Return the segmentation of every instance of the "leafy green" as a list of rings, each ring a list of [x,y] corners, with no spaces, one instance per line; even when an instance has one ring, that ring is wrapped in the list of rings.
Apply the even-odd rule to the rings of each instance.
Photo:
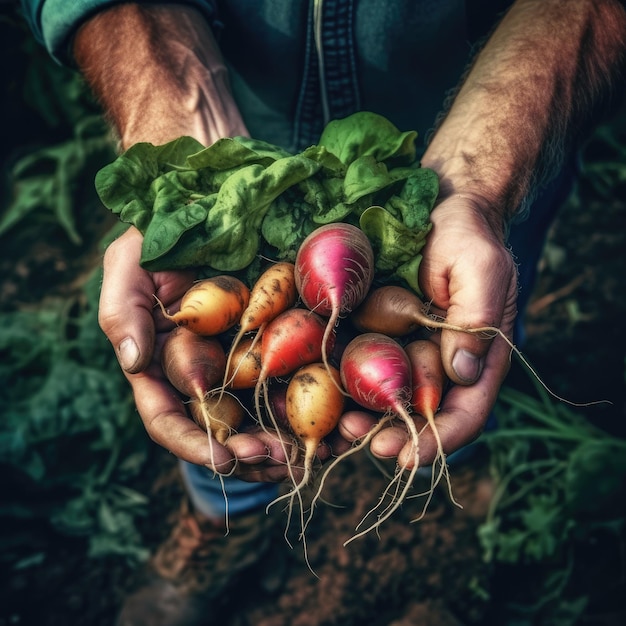
[[[319,225],[343,220],[363,227],[378,249],[376,270],[383,275],[405,280],[418,291],[417,276],[421,249],[430,227],[430,214],[438,194],[438,179],[434,172],[420,167],[416,160],[415,131],[401,132],[384,117],[365,111],[327,124],[318,143],[293,156],[267,142],[240,137],[222,139],[206,148],[187,136],[160,146],[144,143],[134,145],[96,174],[96,188],[102,202],[123,221],[135,225],[144,235],[141,264],[152,271],[191,267],[230,272],[246,270],[261,253],[284,259],[293,258],[301,241]],[[370,206],[378,207],[367,216]]]
[[[91,116],[76,124],[73,137],[61,143],[43,147],[18,159],[12,168],[11,175],[13,190],[13,196],[10,203],[0,214],[0,236],[4,235],[37,212],[43,209],[51,213],[64,230],[70,241],[77,245],[83,242],[77,226],[74,205],[76,181],[84,175],[89,163],[101,163],[112,156],[111,142],[103,132],[103,122],[99,116]]]
[[[145,514],[147,501],[144,496],[123,484],[132,476],[136,476],[146,461],[148,453],[135,413],[133,399],[109,343],[97,326],[97,305],[101,275],[96,271],[85,286],[81,297],[71,301],[55,300],[38,309],[3,313],[0,328],[0,375],[4,383],[0,388],[0,456],[7,485],[18,480],[21,490],[2,488],[0,518],[47,519],[61,532],[89,537],[91,554],[118,553],[135,559],[147,556],[135,524],[136,516]],[[119,512],[115,529],[101,514],[104,505]]]
[[[505,386],[501,391],[496,408],[498,429],[482,435],[490,448],[491,465],[496,487],[487,517],[478,532],[487,561],[523,572],[530,572],[532,588],[520,587],[514,595],[516,599],[509,607],[523,624],[576,623],[588,600],[572,583],[572,576],[595,533],[613,536],[614,545],[621,545],[626,519],[622,504],[626,499],[626,441],[597,428],[578,412],[561,402],[553,401],[537,382],[538,398]],[[524,596],[525,592],[533,598],[530,603]]]

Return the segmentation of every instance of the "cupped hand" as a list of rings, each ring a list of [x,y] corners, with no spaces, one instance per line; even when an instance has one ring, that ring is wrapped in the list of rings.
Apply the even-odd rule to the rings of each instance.
[[[419,281],[427,301],[444,312],[448,323],[465,328],[496,327],[511,342],[516,311],[517,285],[516,265],[503,240],[504,229],[494,220],[487,220],[478,203],[456,194],[441,202],[433,211],[431,217],[433,227],[423,252]],[[439,343],[446,372],[453,384],[445,394],[436,421],[445,453],[450,454],[476,439],[482,431],[510,366],[511,347],[503,337],[495,333],[475,334],[446,330],[432,334],[431,339]],[[395,426],[383,429],[371,440],[371,452],[379,458],[397,458],[398,464],[410,468],[413,464],[413,451],[404,427]],[[359,413],[345,416],[340,429],[348,439],[359,439],[371,428],[372,422]],[[424,428],[419,443],[419,464],[426,465],[433,463],[437,451],[434,437],[429,428]]]
[[[99,309],[99,324],[114,348],[121,367],[132,388],[136,407],[150,438],[182,460],[208,467],[222,474],[238,475],[245,480],[278,482],[287,478],[285,452],[290,453],[276,438],[257,428],[231,436],[225,446],[210,438],[188,415],[183,402],[166,378],[160,363],[160,350],[167,334],[172,328],[172,323],[165,320],[156,304],[155,295],[166,308],[175,308],[182,296],[194,281],[194,275],[188,271],[148,272],[139,266],[143,236],[133,226],[107,248],[104,258],[104,270]]]

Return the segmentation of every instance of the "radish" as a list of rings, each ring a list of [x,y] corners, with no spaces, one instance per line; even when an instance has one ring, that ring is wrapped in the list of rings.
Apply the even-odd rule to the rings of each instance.
[[[156,298],[165,318],[198,334],[212,336],[225,332],[238,323],[244,310],[248,305],[250,294],[248,287],[236,277],[227,275],[221,275],[195,282],[182,298],[179,311],[171,315],[166,311],[162,303]]]
[[[339,370],[331,366],[330,372],[323,363],[313,363],[302,367],[292,376],[287,388],[285,400],[287,418],[292,430],[304,446],[304,474],[296,489],[300,489],[309,482],[316,451],[323,439],[335,429],[344,409],[345,395],[339,390],[340,382]]]
[[[173,329],[167,336],[162,348],[161,357],[162,368],[167,378],[178,391],[187,396],[202,401],[207,394],[221,381],[225,368],[226,360],[225,352],[218,340],[212,337],[203,337],[181,326]]]
[[[194,419],[209,433],[209,442],[211,446],[214,438],[222,437],[224,426],[220,420],[216,421],[212,419],[210,404],[207,400],[223,378],[226,364],[226,356],[224,350],[218,340],[212,337],[203,337],[180,325],[171,331],[164,342],[161,354],[161,364],[166,377],[179,392],[193,400]]]
[[[224,393],[221,390],[207,393],[201,401],[195,400],[190,402],[189,407],[190,413],[195,422],[205,431],[210,430],[215,440],[223,445],[229,437],[237,431],[245,417],[245,410],[238,398],[229,393]]]
[[[393,337],[407,336],[421,327],[443,330],[449,330],[473,334],[498,335],[502,336],[511,347],[515,348],[501,330],[494,326],[488,326],[475,328],[459,326],[447,323],[444,318],[439,317],[429,314],[427,305],[413,292],[403,287],[395,285],[388,285],[371,290],[360,306],[351,314],[350,319],[356,328],[362,332],[377,332]]]
[[[414,411],[425,418],[434,436],[437,447],[437,455],[433,463],[432,485],[433,489],[442,477],[446,477],[450,494],[453,501],[450,479],[443,447],[435,421],[435,414],[439,407],[448,380],[444,370],[439,346],[430,340],[416,340],[406,345],[404,349],[408,356],[411,364],[411,405]],[[438,474],[434,473],[438,461],[441,465]],[[428,504],[427,500],[424,512]]]
[[[327,344],[330,336],[340,316],[349,313],[362,302],[371,287],[374,276],[374,256],[371,244],[364,232],[357,227],[346,223],[328,224],[318,228],[308,235],[299,248],[295,259],[295,274],[296,286],[305,306],[328,319],[322,343],[323,348],[322,352],[324,365],[329,368]]]
[[[267,325],[261,339],[261,370],[258,382],[263,382],[269,377],[287,376],[301,366],[321,360],[323,355],[322,339],[325,335],[326,326],[324,320],[317,314],[307,309],[294,307],[282,313]],[[327,339],[326,349],[332,351],[334,344],[334,332]]]
[[[342,384],[354,400],[363,407],[370,410],[400,417],[407,427],[413,446],[413,463],[406,482],[400,493],[371,527],[356,534],[347,543],[377,527],[396,511],[405,498],[411,486],[419,465],[419,457],[418,434],[415,423],[408,411],[411,395],[411,366],[407,352],[393,339],[380,333],[366,333],[356,337],[347,346],[341,359],[340,370]],[[390,485],[401,479],[401,469]]]
[[[239,324],[240,328],[232,343],[226,368],[227,375],[231,375],[230,361],[231,355],[236,354],[236,348],[246,333],[257,330],[254,341],[250,345],[251,350],[260,338],[266,325],[280,313],[292,307],[295,303],[298,295],[296,290],[293,264],[286,262],[278,262],[267,268],[256,281],[251,290],[247,306],[240,316]],[[226,379],[223,387],[227,385]]]
[[[255,337],[244,337],[237,345],[232,346],[228,354],[226,365],[226,371],[224,387],[236,390],[245,389],[253,389],[257,383],[261,370],[261,346],[256,342]]]
[[[345,401],[345,394],[341,391],[339,370],[331,366],[330,371],[322,361],[303,366],[294,373],[288,384],[285,396],[285,411],[290,428],[304,447],[303,474],[299,482],[294,482],[294,489],[273,501],[272,505],[285,498],[290,498],[290,515],[294,499],[298,498],[300,506],[302,537],[306,552],[304,513],[304,507],[301,492],[310,482],[317,450],[324,438],[335,429],[343,412]]]

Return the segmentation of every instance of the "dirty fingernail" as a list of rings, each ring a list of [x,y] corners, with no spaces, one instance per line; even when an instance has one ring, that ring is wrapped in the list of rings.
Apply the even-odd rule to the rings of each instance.
[[[134,368],[136,365],[140,355],[138,347],[136,343],[131,337],[127,337],[120,342],[118,349],[118,356],[120,364],[123,370],[132,373]]]
[[[460,379],[469,383],[473,383],[480,375],[482,368],[482,361],[473,354],[466,350],[462,349],[456,352],[452,361],[452,366],[457,375]]]

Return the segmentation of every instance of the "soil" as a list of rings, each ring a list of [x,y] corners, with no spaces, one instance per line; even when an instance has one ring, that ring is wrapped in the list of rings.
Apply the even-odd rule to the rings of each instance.
[[[422,521],[411,523],[420,511],[421,499],[411,500],[377,532],[342,546],[387,484],[384,475],[365,454],[355,455],[331,476],[325,496],[330,505],[319,506],[307,537],[309,564],[303,557],[302,545],[296,539],[291,549],[280,534],[263,560],[245,574],[237,589],[227,592],[206,623],[227,626],[320,626],[369,624],[373,626],[463,626],[497,624],[497,594],[507,588],[497,580],[501,572],[485,562],[476,531],[486,515],[493,489],[487,452],[480,447],[470,462],[451,470],[455,496],[462,508],[451,503],[444,489],[438,490]],[[551,231],[527,318],[528,337],[525,352],[546,383],[559,394],[577,402],[608,398],[613,404],[590,410],[591,418],[606,429],[624,436],[625,403],[624,362],[626,351],[626,290],[622,289],[626,272],[626,188],[618,188],[610,198],[602,198],[585,182],[580,189],[581,204],[565,204]],[[39,536],[48,557],[44,564],[13,571],[3,582],[0,625],[66,626],[71,625],[110,626],[135,580],[137,568],[121,557],[88,558],[85,541],[50,532]],[[19,257],[3,258],[0,291],[4,307],[11,301],[22,307],[74,289],[86,265],[93,263],[94,244],[107,222],[96,215],[80,254],[67,249],[51,228],[50,237],[21,245]],[[167,535],[182,494],[174,458],[157,450],[151,475],[143,477],[136,488],[150,495],[149,514],[140,527],[146,544],[153,550]],[[626,624],[626,606],[624,588],[615,591],[605,615],[594,602],[583,624]],[[610,573],[626,578],[623,558]],[[523,387],[525,378],[513,369],[510,381]],[[427,484],[421,477],[416,488]]]

